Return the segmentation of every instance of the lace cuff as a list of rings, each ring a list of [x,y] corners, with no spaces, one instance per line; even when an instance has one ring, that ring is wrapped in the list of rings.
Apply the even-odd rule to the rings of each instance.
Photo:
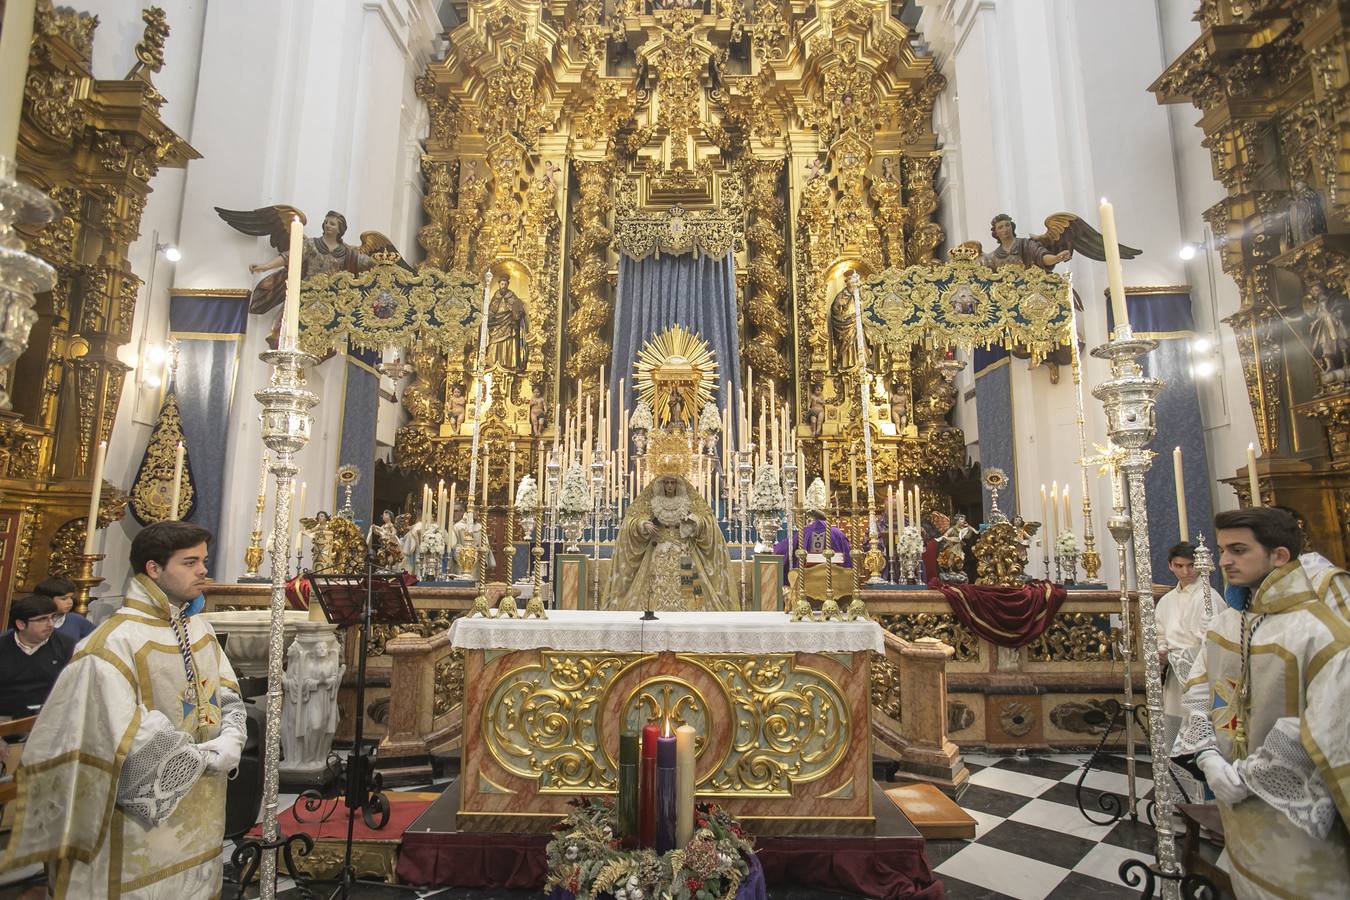
[[[173,728],[165,716],[157,711],[150,711],[145,717],[119,774],[117,788],[117,804],[129,814],[148,826],[155,826],[167,819],[200,778],[206,767],[205,759],[190,736]]]
[[[1288,717],[1278,720],[1267,735],[1261,747],[1235,766],[1250,791],[1284,814],[1291,822],[1315,839],[1325,841],[1337,817],[1336,808],[1325,781],[1300,740],[1299,726],[1297,718]]]
[[[221,685],[220,692],[222,716],[221,733],[231,730],[237,731],[240,737],[241,747],[247,733],[246,727],[247,715],[245,704],[239,694]]]
[[[1180,648],[1176,650],[1169,650],[1167,662],[1173,671],[1173,675],[1179,685],[1185,685],[1189,679],[1194,663],[1194,656],[1200,647],[1194,647]]]

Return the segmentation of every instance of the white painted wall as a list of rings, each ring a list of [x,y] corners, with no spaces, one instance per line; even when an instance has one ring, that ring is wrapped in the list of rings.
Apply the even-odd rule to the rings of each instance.
[[[159,260],[153,294],[139,305],[132,348],[165,340],[169,288],[250,288],[254,282],[247,266],[274,256],[264,240],[238,234],[220,220],[212,207],[247,209],[285,202],[306,210],[311,234],[328,208],[344,212],[351,226],[345,240],[357,243],[361,230],[381,230],[414,260],[416,228],[420,221],[420,141],[426,127],[426,113],[412,86],[433,52],[440,26],[432,0],[168,0],[163,3],[173,32],[167,41],[165,69],[155,81],[167,98],[166,120],[204,156],[184,173],[161,173],[146,209],[143,239],[131,251],[136,272],[149,272],[151,228],[180,246],[184,258],[175,266]],[[258,358],[272,316],[252,317],[243,350],[228,440],[222,531],[213,548],[219,580],[232,580],[242,573],[262,446],[254,391],[266,383],[268,369]],[[341,430],[344,360],[338,356],[310,371],[309,386],[320,398],[310,444],[297,456],[302,478],[310,481],[305,514],[335,506],[333,482]],[[124,76],[141,32],[140,5],[124,0],[89,0],[83,5],[101,17],[95,60],[101,76]],[[151,429],[132,420],[136,389],[128,383],[109,454],[107,480],[129,488]],[[113,526],[102,539],[104,595],[120,595],[127,573],[126,555],[137,527],[129,521]],[[157,396],[142,406],[152,411]]]
[[[1210,326],[1204,310],[1209,297],[1203,269],[1188,271],[1175,254],[1183,240],[1198,240],[1199,211],[1212,202],[1207,154],[1199,145],[1200,132],[1177,134],[1175,111],[1159,106],[1146,88],[1190,39],[1173,37],[1187,2],[1119,3],[1112,0],[919,0],[922,11],[919,27],[950,83],[936,118],[944,151],[943,218],[950,245],[971,237],[991,245],[988,223],[997,212],[1010,212],[1024,235],[1042,231],[1042,218],[1061,209],[1077,213],[1095,225],[1099,197],[1112,199],[1122,240],[1144,252],[1125,266],[1126,285],[1194,284],[1200,327]],[[1013,361],[1012,384],[1020,506],[1038,511],[1040,484],[1072,479],[1075,511],[1080,503],[1079,448],[1072,383],[1066,370],[1058,385],[1050,385],[1048,371]],[[1106,338],[1105,265],[1077,257],[1058,270],[1070,272],[1084,304],[1081,327],[1090,348]],[[1108,559],[1115,547],[1103,528],[1111,493],[1092,471],[1091,479],[1098,547]],[[1085,393],[1088,443],[1105,441],[1105,426],[1098,402]],[[1105,365],[1085,357],[1085,388],[1105,379]],[[975,439],[973,402],[958,407],[959,423]],[[1178,194],[1181,180],[1188,182],[1190,194]],[[1220,471],[1232,471],[1225,457],[1220,457]],[[1208,388],[1201,401],[1216,406]],[[1206,424],[1217,422],[1211,407]]]

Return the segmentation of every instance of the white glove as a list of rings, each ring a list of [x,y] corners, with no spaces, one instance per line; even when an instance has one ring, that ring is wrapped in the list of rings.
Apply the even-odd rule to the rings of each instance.
[[[224,731],[216,738],[198,744],[197,749],[204,755],[207,771],[213,773],[232,773],[237,767],[240,761],[244,736],[232,728]]]
[[[1217,799],[1229,806],[1235,805],[1248,797],[1249,792],[1235,767],[1223,758],[1219,751],[1207,750],[1198,757],[1197,764],[1205,775],[1207,783]]]

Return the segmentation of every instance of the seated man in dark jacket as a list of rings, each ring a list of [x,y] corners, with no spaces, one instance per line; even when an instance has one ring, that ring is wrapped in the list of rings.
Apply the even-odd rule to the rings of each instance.
[[[34,587],[33,593],[51,597],[56,604],[57,610],[55,625],[57,631],[72,639],[75,644],[94,631],[96,626],[85,616],[72,611],[77,587],[66,578],[57,576],[44,579]]]
[[[55,630],[56,604],[49,596],[25,595],[15,600],[11,608],[13,630],[0,638],[0,716],[21,717],[32,715],[45,701],[60,672],[70,659],[76,642]]]

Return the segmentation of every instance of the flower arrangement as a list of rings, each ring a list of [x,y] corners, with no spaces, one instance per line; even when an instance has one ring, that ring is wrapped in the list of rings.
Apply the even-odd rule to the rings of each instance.
[[[573,517],[588,515],[592,509],[588,484],[580,463],[573,463],[565,473],[558,500],[559,509],[562,514]]]
[[[645,400],[639,400],[630,418],[630,428],[634,431],[650,431],[654,426],[654,419],[651,405]]]
[[[561,888],[580,898],[593,898],[606,893],[620,900],[731,900],[750,871],[748,861],[754,845],[734,817],[716,804],[701,802],[695,805],[695,832],[686,846],[659,856],[652,849],[625,849],[618,835],[618,816],[616,800],[583,798],[572,802],[574,809],[556,828],[547,848],[548,873],[545,890]]]
[[[784,498],[778,469],[771,464],[762,464],[757,471],[753,487],[751,501],[751,508],[757,513],[776,513],[782,510],[784,505]]]
[[[446,548],[446,535],[436,523],[429,523],[423,528],[419,545],[419,550],[422,554],[438,557],[443,554]]]
[[[715,434],[721,431],[722,424],[720,412],[714,403],[709,401],[702,408],[699,419],[699,432],[706,434]]]
[[[921,531],[917,526],[910,525],[904,527],[900,532],[897,539],[897,553],[903,557],[912,557],[916,559],[923,555],[924,543]]]
[[[1062,531],[1055,540],[1056,552],[1058,556],[1065,557],[1077,555],[1080,551],[1077,535],[1070,531]]]
[[[515,507],[518,514],[523,515],[533,515],[538,505],[539,496],[536,479],[531,474],[523,476],[518,486],[516,493]]]

